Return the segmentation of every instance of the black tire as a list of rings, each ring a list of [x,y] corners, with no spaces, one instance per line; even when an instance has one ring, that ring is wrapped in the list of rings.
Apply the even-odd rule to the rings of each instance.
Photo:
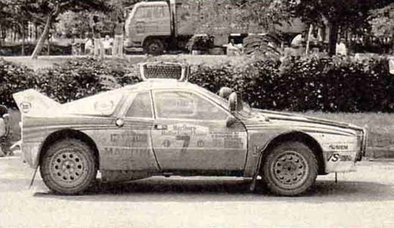
[[[164,53],[165,46],[162,40],[158,39],[150,39],[146,41],[145,40],[144,47],[144,52],[148,54],[155,55],[160,55]]]
[[[318,172],[318,163],[315,155],[309,147],[300,142],[284,142],[271,150],[263,162],[262,173],[264,184],[272,193],[283,196],[295,196],[306,192],[315,182]]]
[[[76,139],[65,139],[50,146],[42,158],[40,168],[40,172],[44,182],[48,188],[56,193],[69,195],[82,193],[90,187],[95,181],[97,172],[97,168],[94,155],[92,149],[85,143]]]

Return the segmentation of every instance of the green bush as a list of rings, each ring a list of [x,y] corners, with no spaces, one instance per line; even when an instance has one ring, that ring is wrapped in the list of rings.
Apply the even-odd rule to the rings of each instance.
[[[297,111],[318,110],[332,112],[394,112],[394,77],[389,74],[387,59],[381,58],[377,59],[372,58],[362,61],[344,57],[323,57],[314,56],[300,59],[286,59],[281,63],[273,59],[252,59],[248,62],[239,64],[235,66],[222,65],[216,66],[201,66],[192,74],[191,81],[217,93],[221,86],[229,86],[235,88],[252,107],[259,108],[280,110]]]
[[[282,91],[286,91],[286,99],[278,99],[284,103],[279,104],[279,108],[299,111],[312,110],[352,112],[371,111],[381,111],[388,112],[393,110],[393,80],[389,73],[387,59],[369,59],[363,62],[351,58],[329,57],[311,57],[298,60],[285,61],[282,65],[278,92]]]
[[[33,88],[45,94],[51,98],[61,103],[67,102],[91,95],[110,89],[103,82],[102,78],[113,78],[115,82],[119,86],[123,86],[127,84],[132,84],[139,81],[138,70],[135,66],[130,66],[126,60],[112,61],[100,61],[89,58],[84,59],[73,59],[61,64],[57,64],[52,68],[41,69],[36,72],[27,68],[0,59],[0,86],[1,104],[4,104],[15,109],[16,105],[12,97],[12,94],[26,89]]]
[[[38,72],[38,89],[52,98],[62,103],[67,102],[91,95],[110,89],[112,89],[102,82],[102,78],[112,78],[118,86],[123,86],[127,84],[132,84],[140,80],[139,79],[136,74],[137,69],[133,67],[127,67],[127,61],[108,62],[95,60],[90,58],[80,59],[70,60],[60,65],[56,65],[52,68],[45,69]]]
[[[281,62],[275,59],[262,58],[252,58],[233,64],[227,64],[193,65],[189,81],[199,85],[213,92],[217,92],[223,86],[232,87],[242,95],[243,99],[249,103],[252,107],[279,110],[297,111],[318,110],[332,112],[394,112],[394,76],[389,74],[387,59],[381,58],[370,58],[362,61],[350,58],[336,57],[319,57],[315,56],[299,59],[286,59]],[[102,61],[87,58],[85,59],[74,59],[60,65],[56,65],[52,68],[40,70],[36,72],[0,59],[0,87],[1,103],[11,107],[15,107],[11,94],[25,89],[34,88],[46,94],[50,97],[62,103],[88,96],[111,88],[103,79],[112,79],[118,87],[139,82],[139,67],[135,64],[131,64],[128,60]]]
[[[0,104],[6,105],[8,107],[14,107],[16,106],[13,99],[12,94],[26,89],[31,88],[31,86],[36,84],[35,82],[36,78],[33,70],[6,61],[0,58]]]

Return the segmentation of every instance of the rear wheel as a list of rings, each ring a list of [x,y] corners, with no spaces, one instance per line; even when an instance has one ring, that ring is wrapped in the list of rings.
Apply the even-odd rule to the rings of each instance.
[[[279,145],[270,151],[263,164],[262,171],[264,183],[273,194],[288,196],[294,196],[305,192],[313,185],[316,179],[318,171],[318,165],[316,157],[309,147],[300,142],[286,142]]]
[[[150,39],[146,41],[145,40],[144,48],[144,52],[148,54],[157,55],[163,54],[164,52],[165,46],[162,40],[158,39]]]
[[[75,139],[65,139],[52,145],[43,156],[40,168],[41,175],[48,188],[57,193],[64,194],[77,194],[86,190],[94,182],[97,173],[97,169],[94,155],[92,149],[82,141]]]

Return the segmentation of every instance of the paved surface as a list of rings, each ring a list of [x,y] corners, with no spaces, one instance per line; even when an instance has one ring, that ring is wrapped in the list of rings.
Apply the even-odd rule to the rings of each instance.
[[[28,189],[29,180],[33,172],[17,158],[0,158],[0,227],[190,227],[344,227],[394,227],[394,161],[360,162],[357,172],[338,175],[338,183],[334,183],[334,175],[319,177],[314,189],[303,197],[276,197],[264,192],[258,194],[246,192],[248,185],[239,179],[191,178],[186,179],[176,178],[155,178],[114,186],[104,185],[82,196],[62,196],[51,194],[38,177],[33,189]]]

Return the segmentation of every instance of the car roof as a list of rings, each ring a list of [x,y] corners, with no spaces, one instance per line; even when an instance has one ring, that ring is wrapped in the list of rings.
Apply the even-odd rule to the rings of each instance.
[[[145,81],[131,85],[130,85],[123,87],[127,90],[133,90],[138,91],[156,89],[188,89],[201,91],[204,89],[197,85],[190,83],[186,81],[179,81],[175,79],[150,79]]]

